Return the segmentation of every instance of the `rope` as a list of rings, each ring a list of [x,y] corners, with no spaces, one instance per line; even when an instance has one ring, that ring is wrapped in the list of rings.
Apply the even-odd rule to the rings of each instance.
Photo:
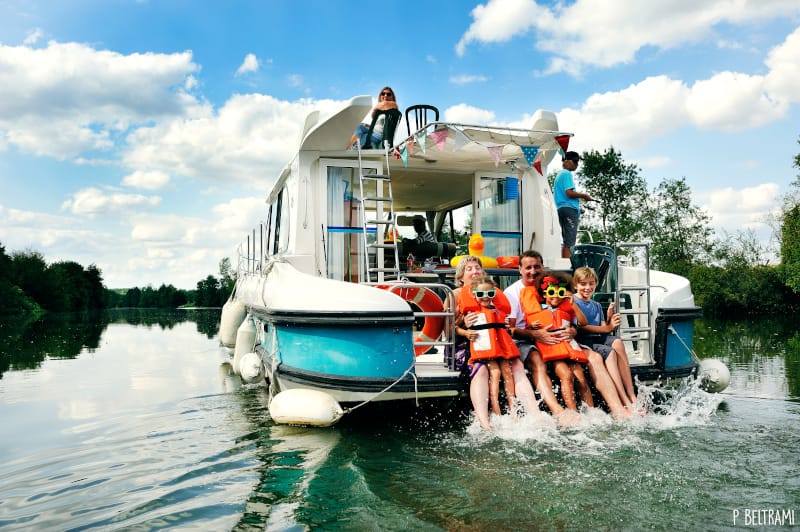
[[[689,347],[683,339],[677,332],[674,328],[673,325],[669,325],[668,330],[676,336],[687,351],[689,351],[695,358],[699,359],[698,355],[697,355],[693,349]]]
[[[347,414],[367,404],[396,385],[409,374],[414,367],[415,363],[413,361],[410,367],[396,380],[388,386],[370,398],[350,408],[343,409],[343,413]],[[415,374],[411,373],[414,381],[416,406],[419,406],[418,390],[417,385],[417,378]]]

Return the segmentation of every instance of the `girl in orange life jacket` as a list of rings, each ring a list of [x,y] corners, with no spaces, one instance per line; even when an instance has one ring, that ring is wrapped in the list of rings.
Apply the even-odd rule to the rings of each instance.
[[[554,330],[575,325],[576,317],[571,300],[572,295],[569,291],[571,280],[569,276],[560,272],[549,272],[545,271],[536,276],[534,285],[522,290],[535,291],[538,296],[539,305],[539,311],[531,304],[532,294],[519,294],[529,327],[534,328],[544,327],[549,330]],[[574,381],[583,402],[590,407],[594,406],[590,388],[581,364],[588,361],[587,353],[572,339],[552,345],[536,342],[536,346],[545,362],[552,363],[553,369],[561,384],[562,398],[566,407],[577,412]]]
[[[495,415],[501,415],[499,400],[499,388],[502,375],[510,413],[515,409],[515,389],[510,360],[519,357],[519,351],[507,330],[506,319],[511,309],[510,303],[502,292],[498,290],[490,277],[483,276],[473,279],[470,287],[464,287],[460,293],[459,306],[463,312],[475,312],[479,314],[478,321],[468,329],[479,332],[471,339],[469,364],[485,363],[490,374],[489,393],[492,410]]]

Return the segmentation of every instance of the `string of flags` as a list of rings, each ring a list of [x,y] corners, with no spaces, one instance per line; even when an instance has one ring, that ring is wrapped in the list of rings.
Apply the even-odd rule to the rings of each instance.
[[[416,133],[394,148],[393,153],[396,159],[403,161],[404,166],[408,166],[408,158],[414,151],[415,146],[424,156],[427,152],[427,138],[431,139],[433,145],[440,151],[445,151],[446,142],[450,137],[453,142],[453,151],[458,151],[467,144],[472,142],[485,147],[490,158],[494,163],[496,167],[500,164],[505,146],[510,144],[519,146],[526,162],[528,167],[533,168],[542,176],[542,160],[551,156],[555,150],[563,157],[568,149],[571,136],[566,134],[553,137],[558,147],[544,148],[540,145],[530,145],[520,144],[510,138],[502,145],[495,142],[484,142],[470,138],[465,132],[453,126],[438,124],[434,130],[429,133],[424,129]]]

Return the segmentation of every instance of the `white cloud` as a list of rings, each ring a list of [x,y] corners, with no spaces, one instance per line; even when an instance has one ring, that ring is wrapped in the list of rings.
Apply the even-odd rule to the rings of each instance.
[[[259,69],[259,61],[257,57],[252,53],[248,53],[242,63],[238,68],[235,75],[238,76],[251,72],[257,72]]]
[[[24,44],[29,46],[37,43],[41,38],[44,34],[42,28],[36,28],[28,33],[23,41]]]
[[[456,76],[451,76],[449,80],[451,83],[459,85],[488,81],[488,77],[481,75],[460,75]]]
[[[170,178],[168,174],[160,171],[136,171],[123,178],[122,183],[127,186],[149,190],[156,190],[164,187],[169,182]]]
[[[741,189],[735,189],[727,187],[694,193],[694,200],[711,216],[712,224],[717,229],[736,227],[740,228],[757,230],[762,233],[768,233],[770,229],[768,225],[768,215],[777,208],[776,199],[779,195],[780,187],[775,183],[765,183]]]
[[[218,183],[262,183],[275,177],[297,147],[301,127],[307,114],[313,109],[330,110],[341,104],[331,100],[302,100],[295,102],[281,101],[271,96],[259,94],[233,95],[216,113],[201,117],[164,120],[151,127],[141,128],[129,135],[128,146],[123,154],[123,162],[131,169],[158,169],[172,175],[182,175]]]
[[[298,88],[303,86],[304,82],[304,77],[299,74],[291,74],[287,76],[287,82],[290,87],[294,88]]]
[[[35,155],[66,159],[87,151],[112,149],[117,136],[133,125],[164,117],[191,114],[203,106],[183,88],[188,76],[198,70],[190,52],[171,54],[139,53],[124,55],[116,52],[97,50],[80,43],[59,43],[50,41],[46,48],[36,49],[25,46],[0,46],[0,135],[7,143]]]
[[[719,41],[715,34],[715,26],[719,24],[749,24],[762,19],[795,16],[800,13],[800,4],[791,0],[744,0],[733,2],[726,0],[712,0],[701,2],[690,0],[659,0],[648,2],[637,0],[579,0],[569,5],[558,3],[552,8],[539,4],[534,0],[490,0],[485,4],[479,5],[471,11],[473,21],[456,46],[457,53],[462,56],[467,45],[473,42],[485,43],[504,42],[530,32],[535,32],[535,44],[538,49],[553,55],[547,73],[562,71],[577,75],[586,66],[608,67],[632,61],[638,51],[647,46],[663,49],[670,49],[683,44],[705,40]]]
[[[452,106],[445,110],[444,115],[446,121],[451,122],[469,124],[485,124],[490,122],[494,119],[495,115],[492,111],[481,109],[465,104],[460,104]]]
[[[156,196],[146,196],[138,194],[126,194],[116,193],[108,194],[94,187],[90,187],[79,191],[63,203],[62,208],[75,214],[91,216],[101,214],[115,214],[128,211],[151,208],[157,206],[161,200]]]

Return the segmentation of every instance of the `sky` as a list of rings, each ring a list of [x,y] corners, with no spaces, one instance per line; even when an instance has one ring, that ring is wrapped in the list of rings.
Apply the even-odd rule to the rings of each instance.
[[[704,209],[721,238],[748,231],[768,243],[774,225],[770,220],[799,173],[791,164],[800,147],[800,3],[795,0],[587,0],[548,2],[530,0],[363,2],[299,1],[77,0],[0,0],[0,242],[7,252],[38,250],[49,263],[66,260],[99,267],[108,288],[169,284],[189,290],[208,275],[218,275],[221,258],[235,259],[236,245],[264,218],[266,190],[296,150],[303,119],[313,108],[329,112],[356,95],[376,96],[382,85],[394,87],[400,108],[421,102],[438,106],[447,121],[529,127],[537,108],[556,112],[561,130],[575,133],[569,149],[602,152],[613,146],[627,163],[636,163],[651,189],[663,180],[686,178],[695,205]]]

